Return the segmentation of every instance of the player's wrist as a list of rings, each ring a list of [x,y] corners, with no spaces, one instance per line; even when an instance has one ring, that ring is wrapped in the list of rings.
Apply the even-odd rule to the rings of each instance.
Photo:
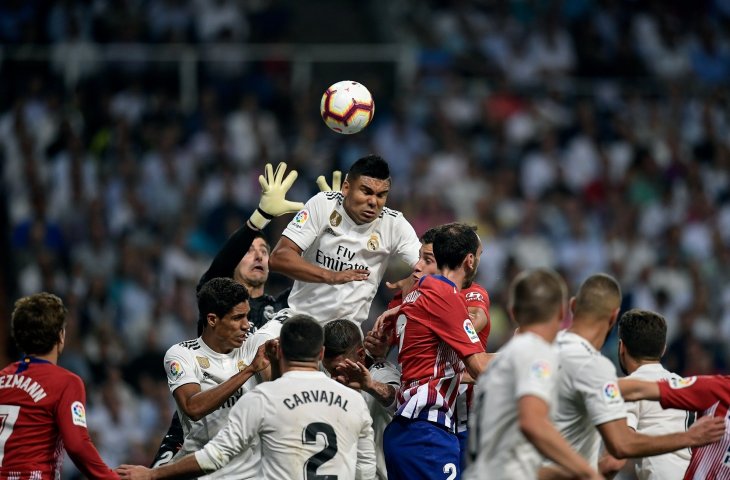
[[[256,211],[252,214],[249,220],[253,227],[259,230],[263,230],[268,223],[274,218],[273,215],[268,214],[259,206]]]

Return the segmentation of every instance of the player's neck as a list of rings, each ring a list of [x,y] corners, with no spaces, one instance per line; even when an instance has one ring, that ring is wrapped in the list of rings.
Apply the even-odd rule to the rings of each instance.
[[[248,290],[250,298],[254,299],[263,296],[264,292],[264,284],[255,287],[249,285],[245,285]]]
[[[280,363],[281,373],[283,374],[289,371],[320,371],[319,365],[319,361],[308,362],[304,361],[289,361],[283,358]]]
[[[642,366],[646,365],[657,364],[661,363],[657,360],[649,359],[645,359],[639,360],[632,357],[626,354],[624,362],[624,366],[630,375],[632,373]]]
[[[551,322],[544,323],[540,323],[528,325],[520,328],[520,333],[532,333],[542,338],[549,343],[553,343],[557,335],[558,329],[556,327],[557,323]]]
[[[201,336],[202,341],[204,342],[206,346],[215,352],[223,354],[228,354],[234,349],[224,346],[221,342],[217,341],[216,337],[212,334],[206,334],[211,329],[206,328]]]
[[[455,284],[458,291],[461,291],[466,275],[463,269],[461,268],[453,270],[446,268],[440,271],[439,273],[446,278]]]
[[[28,355],[31,357],[49,362],[55,365],[58,361],[59,354],[57,346],[54,346],[52,350],[46,354],[40,354]]]
[[[577,334],[585,339],[597,350],[601,350],[605,342],[607,334],[608,333],[602,323],[594,321],[590,319],[583,321],[577,320],[574,318],[573,323],[567,331]]]

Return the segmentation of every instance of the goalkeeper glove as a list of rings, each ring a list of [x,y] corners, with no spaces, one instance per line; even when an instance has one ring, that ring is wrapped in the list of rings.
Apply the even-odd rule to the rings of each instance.
[[[265,169],[265,174],[259,176],[259,182],[262,188],[262,195],[257,209],[251,216],[249,220],[254,227],[260,230],[264,228],[272,218],[288,213],[292,213],[300,210],[305,206],[300,202],[294,202],[286,200],[285,196],[298,176],[297,172],[293,169],[284,179],[284,174],[286,170],[286,163],[282,162],[277,167],[275,172],[271,164],[266,164]]]
[[[332,187],[329,186],[324,176],[322,174],[317,178],[316,183],[319,188],[321,192],[332,191],[341,191],[341,171],[336,170],[333,172],[332,183]]]

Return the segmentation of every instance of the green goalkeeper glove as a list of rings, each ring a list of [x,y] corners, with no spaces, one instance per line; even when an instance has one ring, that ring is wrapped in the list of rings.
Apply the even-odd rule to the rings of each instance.
[[[317,178],[316,183],[319,188],[321,192],[332,191],[341,191],[341,171],[336,170],[333,172],[332,183],[332,187],[329,186],[324,176],[322,174]]]
[[[265,169],[265,174],[259,176],[259,182],[262,188],[262,195],[257,209],[250,217],[249,222],[256,228],[260,230],[264,228],[272,218],[288,213],[297,212],[303,208],[304,204],[300,202],[294,202],[286,200],[285,195],[291,187],[298,175],[297,171],[293,170],[284,178],[284,174],[286,170],[286,163],[281,161],[274,172],[271,164],[266,164]]]

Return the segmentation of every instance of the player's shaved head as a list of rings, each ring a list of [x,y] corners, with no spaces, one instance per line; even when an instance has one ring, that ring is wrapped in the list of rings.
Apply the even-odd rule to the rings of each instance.
[[[323,329],[315,319],[307,315],[301,314],[297,314],[285,321],[280,332],[280,347],[284,358],[288,361],[308,362],[317,361],[323,346],[324,338],[324,334]]]
[[[359,326],[351,321],[343,319],[339,319],[327,323],[324,327],[324,344],[325,350],[324,354],[325,358],[331,358],[351,352],[354,349],[362,345],[362,334]]]
[[[62,301],[58,296],[49,293],[43,292],[18,299],[15,303],[11,318],[11,334],[19,350],[28,355],[43,355],[49,353],[59,340],[61,331],[65,328],[67,310]]]
[[[575,297],[573,313],[575,317],[583,317],[606,318],[611,316],[621,305],[621,290],[618,282],[612,276],[602,273],[598,273],[591,276],[582,283]]]
[[[538,269],[522,272],[514,279],[510,287],[509,296],[509,307],[515,321],[521,327],[550,321],[562,312],[567,298],[567,288],[563,279],[554,271],[547,269]]]

